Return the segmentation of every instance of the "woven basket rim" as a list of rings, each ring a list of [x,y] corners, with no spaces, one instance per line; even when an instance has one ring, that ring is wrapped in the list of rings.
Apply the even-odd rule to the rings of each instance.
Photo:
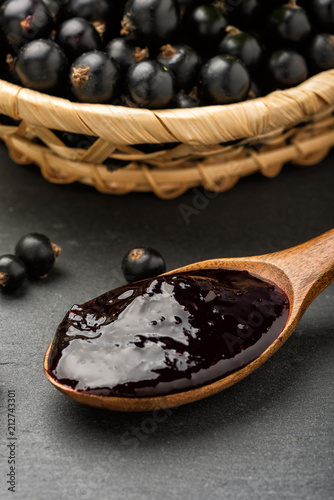
[[[313,76],[298,86],[285,90],[277,90],[263,97],[238,103],[226,105],[205,106],[196,108],[152,110],[110,105],[78,103],[41,93],[5,81],[0,79],[0,112],[17,120],[24,120],[28,125],[100,137],[117,145],[125,145],[147,143],[164,143],[179,142],[187,144],[216,144],[261,135],[298,124],[308,117],[320,113],[329,106],[334,106],[334,69]]]

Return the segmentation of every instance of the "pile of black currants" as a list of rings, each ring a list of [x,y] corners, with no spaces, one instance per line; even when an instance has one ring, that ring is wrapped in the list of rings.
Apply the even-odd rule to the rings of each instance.
[[[334,68],[334,0],[228,0],[222,1],[186,0],[0,0],[0,29],[1,35],[0,78],[34,90],[80,102],[110,104],[152,109],[197,107],[202,105],[227,104],[265,95],[273,90],[296,86],[314,74]]]

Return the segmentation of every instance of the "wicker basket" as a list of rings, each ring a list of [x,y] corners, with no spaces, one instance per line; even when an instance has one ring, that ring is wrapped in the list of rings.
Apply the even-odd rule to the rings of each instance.
[[[177,197],[190,188],[202,185],[208,190],[221,192],[233,187],[240,177],[259,171],[267,177],[276,176],[287,161],[302,165],[316,164],[327,155],[334,142],[334,69],[316,75],[297,87],[283,91],[276,91],[265,97],[231,105],[154,111],[107,105],[80,104],[38,93],[0,80],[0,112],[20,122],[18,126],[0,125],[0,136],[5,142],[12,158],[16,163],[37,164],[46,180],[56,183],[69,183],[77,181],[94,186],[103,193],[124,194],[133,191],[152,191],[158,196],[165,199]],[[68,148],[59,137],[56,130],[99,137],[89,148]],[[104,165],[105,159],[128,161],[128,166],[113,171]],[[138,145],[161,144],[160,150],[145,154]]]

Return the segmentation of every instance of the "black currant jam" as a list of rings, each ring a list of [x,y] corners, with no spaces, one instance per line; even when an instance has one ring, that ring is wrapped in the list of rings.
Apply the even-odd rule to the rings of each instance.
[[[147,279],[118,288],[82,305],[74,305],[59,326],[50,351],[49,364],[50,375],[61,384],[89,394],[128,397],[146,397],[169,394],[199,387],[215,381],[242,368],[261,355],[281,333],[287,321],[289,309],[288,299],[284,292],[275,285],[245,271],[231,270],[206,269],[192,272]]]

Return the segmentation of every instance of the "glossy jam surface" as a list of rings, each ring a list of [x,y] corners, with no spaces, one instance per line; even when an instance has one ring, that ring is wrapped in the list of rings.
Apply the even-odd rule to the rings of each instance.
[[[59,326],[52,345],[49,358],[49,373],[56,380],[64,385],[86,393],[110,396],[133,397],[145,397],[169,394],[189,390],[212,382],[240,369],[261,355],[281,333],[287,321],[289,306],[286,294],[275,285],[250,274],[246,271],[207,269],[188,273],[176,274],[145,280],[118,288],[82,305],[74,305]]]

